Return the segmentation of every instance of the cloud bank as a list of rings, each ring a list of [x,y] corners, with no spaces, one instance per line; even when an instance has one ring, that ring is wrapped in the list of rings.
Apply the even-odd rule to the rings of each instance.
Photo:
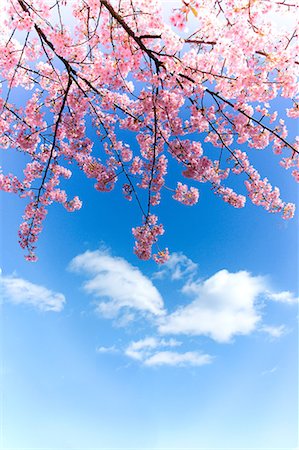
[[[283,324],[272,325],[264,323],[262,313],[267,301],[294,304],[299,300],[290,291],[272,292],[266,277],[253,275],[245,270],[233,272],[223,269],[204,280],[197,277],[198,265],[181,253],[174,253],[162,269],[153,274],[153,278],[162,280],[166,283],[175,280],[180,281],[182,287],[180,293],[186,297],[187,301],[183,306],[176,307],[171,313],[166,310],[162,296],[151,280],[124,259],[112,256],[108,251],[88,251],[75,257],[70,264],[70,269],[88,278],[83,285],[85,292],[96,298],[97,311],[105,318],[118,318],[118,326],[126,326],[129,321],[137,320],[136,312],[148,321],[148,325],[161,337],[146,337],[137,341],[133,341],[121,349],[110,347],[98,347],[97,353],[121,353],[145,366],[199,366],[208,364],[213,360],[212,356],[193,350],[190,340],[188,351],[177,351],[182,343],[175,338],[183,335],[189,338],[195,336],[205,336],[219,343],[230,343],[238,335],[249,335],[259,330],[274,339],[282,337],[288,331]],[[167,334],[172,337],[166,339]]]

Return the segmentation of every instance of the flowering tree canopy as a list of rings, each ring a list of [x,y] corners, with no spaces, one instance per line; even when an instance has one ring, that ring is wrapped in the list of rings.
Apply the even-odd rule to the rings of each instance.
[[[3,149],[14,149],[26,155],[22,178],[10,173],[0,173],[0,188],[28,200],[19,233],[21,247],[27,250],[26,259],[35,260],[35,246],[49,204],[59,201],[69,212],[79,209],[82,203],[77,196],[69,201],[66,191],[58,187],[62,178],[70,178],[69,162],[76,164],[87,177],[95,180],[95,188],[100,191],[111,191],[119,179],[126,199],[135,201],[141,212],[141,223],[132,231],[136,240],[135,253],[142,259],[150,259],[152,247],[164,230],[152,210],[161,200],[163,188],[172,189],[174,199],[187,205],[193,205],[199,200],[198,183],[209,183],[216,194],[237,209],[244,206],[246,197],[230,188],[229,178],[239,176],[245,184],[245,191],[254,204],[263,206],[267,211],[281,213],[284,219],[292,218],[295,206],[281,199],[279,188],[271,186],[267,178],[262,178],[244,149],[268,149],[281,156],[280,163],[299,181],[299,140],[289,140],[287,125],[272,105],[278,97],[285,97],[290,102],[285,114],[291,119],[299,117],[299,108],[295,98],[297,89],[298,43],[296,32],[291,26],[286,30],[278,29],[276,17],[283,15],[294,17],[297,5],[291,0],[194,0],[179,2],[176,9],[167,15],[157,0],[4,0],[0,47],[0,65],[2,88],[0,127],[0,144]],[[176,186],[165,186],[168,161],[172,157],[182,168],[182,175],[195,185],[179,180]],[[158,250],[154,257],[157,262],[166,261],[168,252]]]

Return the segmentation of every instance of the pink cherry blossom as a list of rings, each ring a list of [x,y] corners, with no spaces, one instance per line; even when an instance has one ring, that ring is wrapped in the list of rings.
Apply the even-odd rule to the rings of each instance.
[[[173,196],[174,199],[186,205],[191,206],[197,203],[199,198],[199,193],[197,188],[192,187],[188,189],[187,185],[183,184],[180,182],[178,182],[177,188],[174,195]]]
[[[122,195],[139,208],[143,224],[134,228],[135,252],[141,260],[152,258],[159,263],[166,262],[169,249],[159,250],[158,239],[165,232],[153,210],[159,205],[163,206],[164,195],[170,190],[175,200],[189,206],[198,202],[201,183],[207,183],[218,197],[237,209],[245,206],[245,193],[253,203],[272,213],[280,213],[285,220],[294,216],[295,206],[281,198],[279,188],[272,186],[270,176],[252,162],[256,151],[267,161],[270,149],[293,179],[299,183],[299,138],[292,139],[292,121],[298,119],[298,45],[295,29],[278,26],[272,17],[284,14],[291,19],[295,16],[297,6],[289,2],[263,1],[177,0],[170,16],[166,18],[162,3],[155,0],[75,0],[71,2],[58,0],[52,4],[45,0],[4,0],[0,42],[1,99],[0,104],[0,145],[4,152],[17,153],[19,157],[18,169],[0,173],[0,190],[18,195],[27,203],[19,232],[20,244],[27,252],[27,259],[34,262],[38,238],[51,203],[59,203],[69,212],[80,210],[82,204],[77,195],[69,201],[67,192],[74,166],[93,181],[96,191],[109,192],[120,182]],[[277,100],[284,96],[285,113],[276,110]],[[175,162],[179,165],[181,173],[187,180],[185,185],[174,167]]]

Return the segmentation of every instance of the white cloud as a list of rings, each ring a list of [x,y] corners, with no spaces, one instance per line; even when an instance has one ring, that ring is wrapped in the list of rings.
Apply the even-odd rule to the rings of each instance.
[[[278,367],[276,366],[272,368],[264,371],[261,374],[262,376],[267,375],[274,373],[278,370]]]
[[[51,311],[58,312],[62,310],[65,302],[65,298],[63,294],[54,292],[44,287],[14,276],[3,276],[0,274],[1,291],[3,300],[7,301],[14,304],[20,304],[29,305],[44,311]]]
[[[207,354],[202,354],[198,352],[189,352],[181,353],[170,351],[162,351],[157,353],[156,353],[145,360],[144,363],[147,366],[159,366],[163,365],[176,366],[185,366],[189,365],[194,366],[200,366],[208,364],[212,362],[212,357]]]
[[[268,325],[264,325],[259,329],[269,335],[270,337],[275,338],[279,338],[285,334],[287,333],[287,327],[286,329],[285,325],[275,326]]]
[[[262,331],[273,338],[279,338],[287,331],[283,325],[277,326],[265,325],[262,320],[261,309],[265,307],[265,299],[294,304],[295,295],[288,291],[278,293],[271,291],[266,277],[252,275],[245,270],[233,273],[225,269],[221,270],[205,280],[194,277],[198,266],[183,254],[175,253],[158,276],[181,280],[184,284],[180,292],[191,298],[189,302],[169,313],[165,309],[162,297],[150,279],[143,275],[140,270],[119,257],[114,257],[105,250],[87,251],[71,260],[70,268],[74,271],[86,275],[88,279],[83,285],[85,291],[96,298],[97,310],[105,317],[114,319],[119,326],[126,326],[141,316],[155,326],[161,338],[149,337],[131,342],[127,347],[119,350],[113,347],[99,347],[97,351],[103,353],[118,351],[124,352],[126,356],[138,361],[147,366],[163,364],[183,365],[188,364],[199,365],[209,362],[211,357],[197,352],[177,352],[172,349],[182,344],[174,339],[162,339],[161,335],[169,335],[206,336],[220,343],[230,342],[237,335],[248,335],[256,331]]]
[[[162,269],[155,273],[153,277],[156,278],[165,278],[168,274],[172,280],[179,280],[186,277],[191,278],[196,272],[199,266],[181,252],[178,253],[174,252],[170,256],[167,262],[163,264]]]
[[[289,291],[284,291],[276,293],[271,292],[267,292],[267,298],[274,301],[279,302],[285,303],[292,304],[298,303],[299,300],[298,297],[295,297],[294,293],[293,293]]]
[[[203,282],[198,281],[186,283],[181,292],[192,295],[194,299],[189,305],[179,308],[173,313],[165,317],[160,320],[159,331],[164,334],[206,335],[219,342],[229,342],[233,336],[240,334],[246,335],[254,331],[261,317],[256,307],[256,302],[260,294],[266,292],[267,288],[265,279],[259,276],[255,277],[245,271],[241,271],[236,273],[231,273],[226,270],[221,270],[205,281]]]
[[[125,351],[126,355],[132,358],[140,361],[145,359],[156,349],[160,347],[174,347],[182,344],[174,339],[165,340],[163,339],[158,339],[154,337],[148,337],[141,340],[131,342]]]
[[[174,339],[165,340],[165,339],[159,339],[155,337],[145,337],[147,338],[137,341],[131,342],[125,351],[126,356],[138,361],[147,366],[159,366],[163,365],[174,366],[199,366],[210,363],[213,359],[210,355],[192,351],[193,352],[178,352],[170,350],[160,350],[164,348],[173,348],[181,345],[181,342]]]
[[[70,266],[71,270],[81,273],[85,273],[89,276],[89,280],[84,283],[84,288],[87,293],[92,294],[100,300],[97,305],[97,310],[104,316],[108,318],[113,318],[117,317],[121,309],[126,309],[130,308],[158,316],[165,314],[163,300],[159,292],[150,280],[140,272],[140,270],[130,264],[123,258],[111,256],[107,251],[88,251],[74,258],[71,262]]]
[[[117,349],[114,345],[109,347],[101,346],[97,347],[96,350],[97,353],[115,353],[119,351]]]

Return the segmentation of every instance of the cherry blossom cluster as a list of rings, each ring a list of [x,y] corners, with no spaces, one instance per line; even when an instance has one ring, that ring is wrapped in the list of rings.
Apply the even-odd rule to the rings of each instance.
[[[152,210],[163,201],[164,190],[171,191],[175,200],[189,206],[198,203],[200,182],[210,184],[213,192],[233,207],[240,208],[245,206],[245,192],[253,203],[287,219],[293,217],[295,207],[281,198],[279,189],[272,186],[266,175],[250,162],[247,154],[258,151],[260,158],[281,158],[280,164],[299,183],[299,139],[291,137],[292,121],[298,119],[298,61],[299,47],[295,26],[283,27],[276,19],[285,15],[291,25],[296,12],[295,2],[254,0],[178,0],[169,19],[165,19],[162,2],[155,0],[76,0],[70,2],[58,0],[52,5],[46,0],[4,0],[2,28],[0,34],[0,68],[2,97],[0,101],[0,145],[4,151],[23,155],[21,176],[17,176],[7,162],[0,173],[0,190],[16,194],[28,202],[19,233],[21,246],[28,251],[28,260],[35,260],[35,247],[49,206],[54,202],[59,203],[68,211],[80,210],[81,202],[77,195],[69,201],[66,185],[71,176],[72,163],[88,178],[94,180],[95,190],[109,193],[120,181],[124,198],[135,202],[143,218],[143,225],[133,228],[136,254],[142,259],[152,258],[160,264],[168,259],[168,250],[159,250],[157,239],[165,232]],[[174,162],[178,163],[185,181],[169,175]],[[278,97],[285,97],[285,114],[275,108]],[[233,177],[241,179],[239,192]],[[157,252],[153,254],[153,245],[157,246]]]
[[[242,195],[238,194],[231,189],[231,188],[221,186],[217,188],[216,193],[220,195],[223,199],[223,200],[236,208],[241,208],[245,206],[246,198]]]
[[[136,239],[135,243],[134,252],[139,258],[143,260],[147,260],[151,257],[153,244],[157,242],[158,236],[164,235],[164,230],[163,225],[157,223],[158,218],[154,215],[149,215],[145,223],[141,226],[132,229],[133,235]],[[155,256],[155,260],[160,262],[164,262],[168,255],[167,248],[164,252],[160,252]]]
[[[37,257],[35,253],[36,246],[35,244],[42,229],[42,223],[46,216],[47,212],[46,208],[42,205],[38,205],[37,201],[32,201],[26,206],[24,215],[23,217],[24,221],[20,224],[19,231],[19,240],[20,244],[23,249],[27,249],[28,253],[24,257],[29,261],[36,261]]]
[[[193,205],[197,203],[199,198],[199,193],[197,188],[191,187],[189,190],[187,185],[183,184],[180,182],[178,182],[177,188],[174,195],[173,196],[174,199],[186,205],[192,206]]]
[[[257,170],[250,164],[247,154],[237,149],[233,154],[233,158],[235,165],[232,171],[237,174],[244,172],[249,178],[244,182],[249,194],[249,197],[254,204],[264,207],[268,212],[283,212],[283,218],[288,219],[294,217],[295,208],[293,204],[283,202],[280,197],[280,192],[277,187],[273,188],[267,178],[261,179],[261,177]]]
[[[189,1],[185,1],[181,2],[183,3],[181,7],[176,9],[170,17],[170,22],[176,27],[180,30],[182,30],[185,28],[189,13],[192,12],[195,17],[199,16],[198,15],[198,9],[200,6],[200,1],[191,0]]]
[[[82,204],[77,195],[71,200],[67,200],[67,195],[65,191],[56,187],[59,185],[61,176],[69,178],[71,174],[70,170],[56,164],[51,167],[51,178],[44,182],[36,197],[32,188],[32,184],[39,178],[41,178],[44,171],[43,165],[36,161],[31,162],[33,163],[28,163],[24,170],[24,180],[22,184],[16,181],[16,177],[3,177],[3,182],[7,183],[5,190],[8,192],[16,192],[22,197],[28,196],[31,200],[25,209],[22,222],[19,229],[19,241],[22,248],[27,249],[28,253],[25,257],[29,261],[36,261],[37,258],[35,254],[36,245],[35,244],[42,229],[42,224],[47,214],[46,207],[54,202],[61,203],[68,212],[73,212],[81,208]]]

